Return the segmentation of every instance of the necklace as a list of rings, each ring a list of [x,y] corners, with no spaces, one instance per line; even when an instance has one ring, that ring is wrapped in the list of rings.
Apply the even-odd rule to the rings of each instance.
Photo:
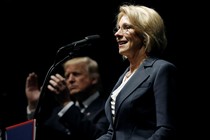
[[[125,76],[127,78],[129,78],[130,77],[132,73],[129,71],[128,71]]]
[[[128,80],[130,77],[136,70],[132,72],[130,71],[128,71],[125,75],[123,80],[124,82]]]

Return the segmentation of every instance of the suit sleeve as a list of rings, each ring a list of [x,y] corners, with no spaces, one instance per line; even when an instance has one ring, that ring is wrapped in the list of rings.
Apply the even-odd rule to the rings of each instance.
[[[168,63],[158,68],[160,69],[157,71],[154,83],[154,88],[153,86],[155,99],[156,109],[157,125],[157,129],[153,135],[148,139],[151,140],[166,140],[171,139],[169,140],[175,139],[176,121],[175,123],[176,117],[176,107],[177,109],[176,102],[176,68],[172,65]]]

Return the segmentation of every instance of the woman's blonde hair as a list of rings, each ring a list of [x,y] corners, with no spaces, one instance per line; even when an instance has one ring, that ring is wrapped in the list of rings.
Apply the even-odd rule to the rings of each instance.
[[[129,19],[134,29],[139,36],[139,37],[143,37],[144,41],[144,45],[147,55],[158,55],[164,51],[167,45],[167,39],[165,33],[165,26],[162,18],[161,17],[154,9],[139,5],[121,5],[119,9],[119,13],[117,16],[117,25],[118,23],[122,17],[122,16],[126,15]]]

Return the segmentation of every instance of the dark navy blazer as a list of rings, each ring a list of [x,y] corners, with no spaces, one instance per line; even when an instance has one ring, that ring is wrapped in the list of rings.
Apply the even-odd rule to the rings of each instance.
[[[153,58],[149,58],[144,61],[133,75],[122,89],[118,95],[116,99],[115,106],[115,121],[113,122],[112,118],[110,101],[111,97],[108,98],[105,107],[105,111],[110,124],[107,134],[102,136],[97,140],[170,140],[175,139],[176,117],[176,67],[171,63],[167,61],[159,59]],[[119,79],[115,86],[114,85],[113,92],[121,84],[124,76],[129,69],[128,67]]]

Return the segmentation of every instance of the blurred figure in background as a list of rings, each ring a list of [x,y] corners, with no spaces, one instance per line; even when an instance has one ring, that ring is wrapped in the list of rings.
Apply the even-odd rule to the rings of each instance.
[[[49,81],[48,90],[54,93],[56,100],[59,105],[55,107],[49,117],[44,123],[44,127],[38,130],[37,139],[41,140],[53,138],[53,139],[72,140],[77,139],[94,140],[107,131],[108,127],[108,121],[105,115],[104,108],[106,97],[102,90],[101,91],[102,87],[98,70],[98,65],[96,61],[88,57],[77,57],[66,61],[63,65],[65,78],[59,74],[56,74],[51,76]],[[28,119],[32,119],[40,96],[40,88],[38,84],[38,78],[35,72],[29,74],[26,80],[26,85],[25,89],[28,102],[27,111]]]

